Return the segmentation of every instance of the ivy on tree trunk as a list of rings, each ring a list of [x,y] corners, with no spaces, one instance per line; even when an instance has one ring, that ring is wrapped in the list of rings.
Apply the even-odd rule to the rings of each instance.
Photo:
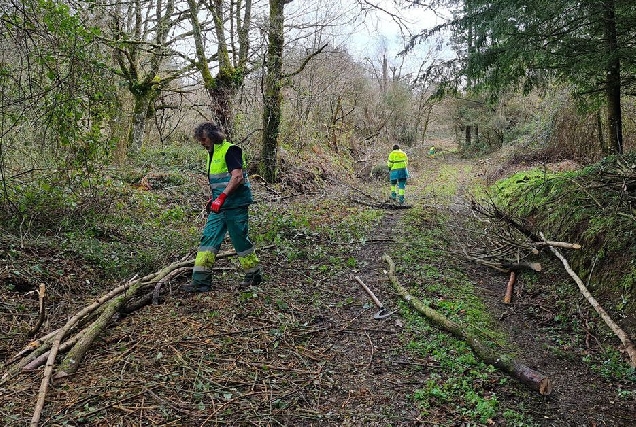
[[[281,91],[282,69],[282,56],[284,40],[283,26],[284,22],[284,10],[285,0],[270,0],[270,19],[268,35],[268,47],[266,63],[266,73],[263,93],[263,125],[262,148],[260,171],[264,179],[270,183],[275,181],[277,172],[276,168],[279,130],[281,119],[281,106],[282,100]]]

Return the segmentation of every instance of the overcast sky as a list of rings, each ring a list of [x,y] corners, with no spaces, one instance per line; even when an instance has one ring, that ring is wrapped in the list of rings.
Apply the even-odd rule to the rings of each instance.
[[[370,9],[361,14],[359,4],[356,0],[296,0],[286,6],[286,22],[306,12],[319,21],[333,26],[325,31],[330,32],[331,40],[326,40],[338,46],[344,46],[356,58],[363,60],[367,58],[377,64],[385,53],[390,66],[399,66],[405,60],[396,56],[404,48],[405,38],[410,34],[416,34],[442,23],[444,16],[448,15],[448,11],[439,11],[435,13],[422,7],[413,7],[401,10],[395,6],[394,0],[362,0],[366,3],[373,3],[385,11]],[[431,56],[431,45],[420,45],[406,57],[406,71],[414,71]],[[398,24],[398,19],[402,25]]]
[[[404,38],[408,33],[415,34],[439,24],[443,21],[434,13],[421,7],[414,7],[401,10],[396,8],[392,0],[378,0],[377,4],[389,13],[379,11],[369,12],[365,18],[365,25],[360,27],[349,42],[352,49],[356,49],[363,52],[379,52],[386,49],[389,54],[396,55],[404,47]],[[403,28],[395,21],[399,19],[404,26]],[[394,17],[387,13],[395,15]]]

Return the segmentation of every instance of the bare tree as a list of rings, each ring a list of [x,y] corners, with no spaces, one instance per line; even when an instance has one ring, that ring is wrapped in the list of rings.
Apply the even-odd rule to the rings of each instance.
[[[243,85],[245,77],[248,72],[248,63],[250,47],[250,39],[249,35],[252,25],[252,0],[233,0],[229,1],[217,0],[204,0],[202,4],[211,16],[216,43],[216,51],[213,55],[208,57],[205,49],[208,38],[206,23],[199,20],[199,6],[195,0],[188,0],[188,4],[196,52],[196,66],[200,73],[204,86],[210,97],[213,117],[225,130],[231,138],[234,131],[233,120],[233,101],[238,91]],[[216,76],[212,76],[212,68],[218,69]]]
[[[176,40],[170,36],[174,29],[184,19],[182,11],[175,10],[175,0],[118,0],[115,4],[102,4],[103,9],[110,17],[109,25],[112,34],[104,38],[104,42],[112,48],[115,64],[112,69],[114,73],[126,81],[128,89],[134,100],[130,129],[128,133],[128,147],[131,152],[136,152],[142,147],[148,120],[154,116],[154,102],[169,83],[183,75],[193,64],[186,62],[182,68],[166,66],[174,63],[174,58],[181,54],[170,47]],[[181,33],[175,37],[180,38],[185,35]]]

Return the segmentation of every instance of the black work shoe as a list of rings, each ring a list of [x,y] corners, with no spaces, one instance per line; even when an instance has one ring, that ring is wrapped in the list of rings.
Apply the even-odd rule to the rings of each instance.
[[[262,275],[260,270],[255,272],[246,274],[243,280],[239,285],[242,287],[256,286],[262,283]]]
[[[211,289],[211,287],[200,286],[196,286],[191,284],[187,285],[185,285],[181,287],[181,291],[182,290],[187,293],[198,293],[209,292]]]

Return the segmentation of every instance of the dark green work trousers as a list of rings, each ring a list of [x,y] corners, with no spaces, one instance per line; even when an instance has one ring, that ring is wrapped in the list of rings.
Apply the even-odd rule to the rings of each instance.
[[[192,285],[197,288],[208,289],[212,286],[212,269],[216,256],[227,233],[238,256],[240,264],[246,274],[259,270],[259,261],[255,253],[253,244],[249,239],[249,224],[248,206],[223,210],[218,213],[210,212],[201,239],[194,265],[192,280]]]

